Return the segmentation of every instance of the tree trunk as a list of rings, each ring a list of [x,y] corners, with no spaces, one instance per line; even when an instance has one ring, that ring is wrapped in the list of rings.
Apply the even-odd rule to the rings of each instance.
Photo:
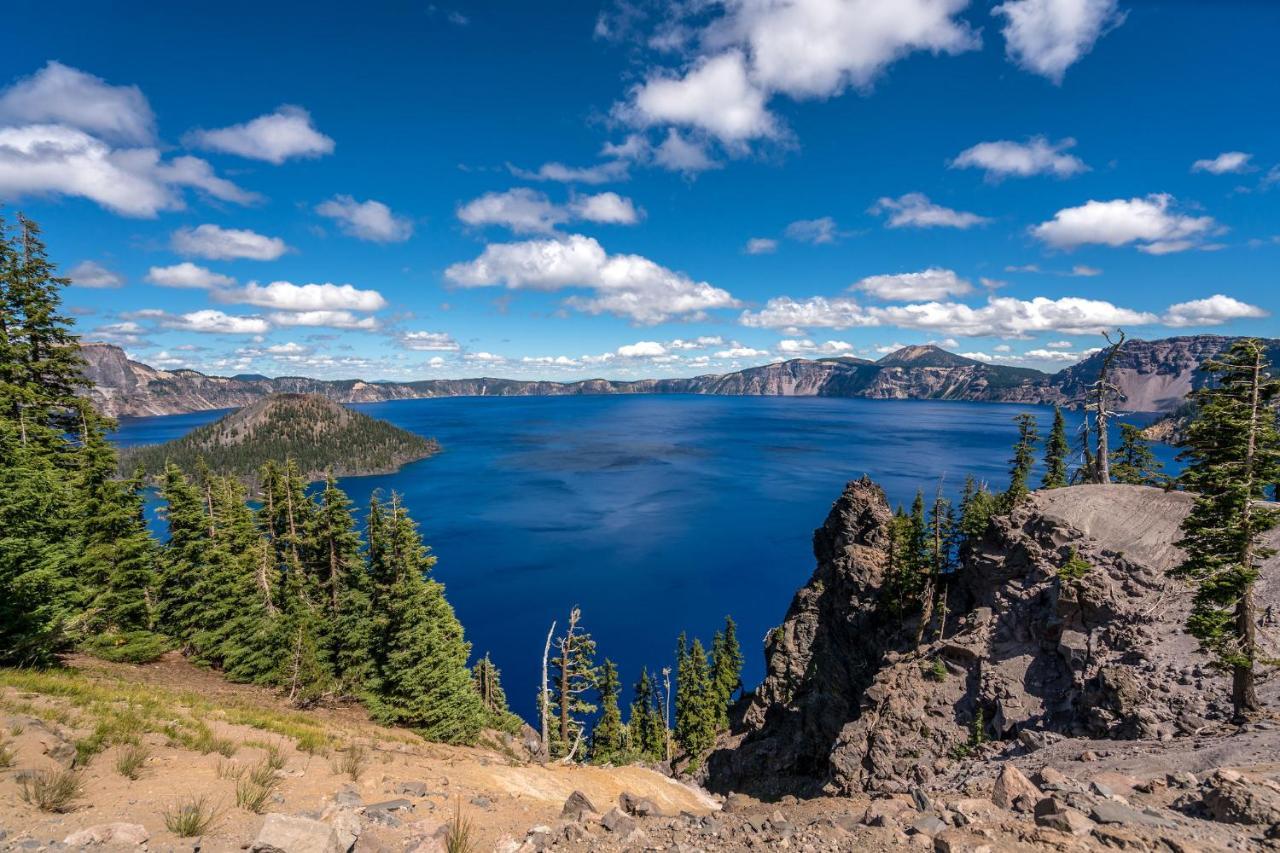
[[[550,647],[556,624],[554,619],[547,636],[542,663],[541,699],[540,703],[541,717],[541,743],[544,763],[549,757],[549,729],[548,682],[548,664]]]
[[[1256,648],[1256,617],[1252,586],[1251,584],[1244,592],[1237,603],[1236,610],[1236,629],[1241,641],[1241,652],[1249,661],[1245,664],[1235,664],[1232,669],[1232,698],[1234,714],[1237,720],[1247,720],[1262,709],[1256,694],[1253,661]]]

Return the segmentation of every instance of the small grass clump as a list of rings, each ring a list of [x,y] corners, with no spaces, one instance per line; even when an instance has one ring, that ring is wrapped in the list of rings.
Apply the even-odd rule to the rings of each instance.
[[[238,748],[238,744],[231,739],[216,737],[206,723],[198,722],[194,733],[183,737],[180,732],[178,739],[185,745],[203,754],[217,753],[227,758],[233,757]]]
[[[219,759],[218,763],[215,769],[216,774],[219,779],[230,780],[239,780],[244,774],[247,768],[243,765],[233,760]]]
[[[939,658],[935,658],[930,662],[921,664],[922,673],[926,679],[936,682],[941,682],[945,681],[947,674],[946,664]]]
[[[7,769],[13,766],[16,760],[16,754],[8,742],[0,741],[0,769]]]
[[[205,835],[218,819],[217,811],[204,795],[192,796],[165,807],[162,812],[163,821],[168,830],[179,837],[195,837]]]
[[[265,756],[263,760],[273,771],[283,769],[286,763],[286,759],[279,743],[270,743],[264,747],[265,752]]]
[[[11,736],[18,737],[25,731],[25,726],[21,723],[14,723],[9,729]]]
[[[464,814],[460,797],[454,813],[447,826],[445,838],[445,848],[448,853],[475,853],[478,849],[474,834],[474,826],[471,820]]]
[[[347,749],[339,753],[332,762],[333,772],[347,776],[353,781],[358,781],[368,764],[368,748],[363,744],[353,742]]]
[[[43,811],[55,813],[64,813],[74,808],[74,803],[83,794],[83,780],[79,773],[69,768],[55,771],[39,770],[23,777],[20,782],[20,794],[23,800]]]
[[[279,783],[274,768],[265,760],[255,765],[239,778],[236,785],[236,805],[256,814],[262,814]]]
[[[140,631],[114,632],[110,631],[96,635],[82,644],[81,649],[91,655],[111,662],[141,664],[156,660],[169,650],[170,644],[166,639],[149,631]]]
[[[131,780],[137,780],[140,776],[143,768],[151,755],[150,747],[140,742],[125,745],[116,756],[115,769],[123,776]]]

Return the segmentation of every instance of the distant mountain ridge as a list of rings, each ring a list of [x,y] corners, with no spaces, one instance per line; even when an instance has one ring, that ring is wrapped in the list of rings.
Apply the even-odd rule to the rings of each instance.
[[[563,382],[493,378],[433,379],[408,382],[371,382],[359,379],[321,380],[302,377],[212,376],[188,369],[166,371],[129,359],[119,346],[88,342],[81,347],[87,363],[86,376],[94,384],[88,393],[99,410],[112,417],[175,414],[211,409],[244,407],[275,393],[316,394],[341,403],[455,396],[548,396],[594,394],[665,394],[678,393],[761,396],[825,396],[888,399],[933,399],[1079,405],[1098,373],[1102,355],[1096,354],[1053,375],[1029,368],[987,363],[951,353],[932,345],[904,347],[874,362],[856,358],[796,359],[725,373],[682,378],[625,381],[600,379]],[[1133,411],[1166,412],[1174,410],[1201,380],[1196,371],[1202,360],[1223,351],[1237,338],[1200,334],[1150,341],[1130,340],[1122,347],[1113,378],[1125,399],[1120,408]],[[1280,361],[1280,339],[1267,341],[1273,363]]]
[[[264,464],[292,459],[307,480],[319,480],[331,473],[335,478],[394,472],[404,465],[432,455],[440,450],[438,443],[350,409],[326,397],[313,394],[282,393],[264,397],[182,437],[163,444],[129,447],[121,451],[120,468],[127,474],[140,467],[148,477],[160,477],[169,462],[191,474],[202,461],[213,472],[252,481]]]

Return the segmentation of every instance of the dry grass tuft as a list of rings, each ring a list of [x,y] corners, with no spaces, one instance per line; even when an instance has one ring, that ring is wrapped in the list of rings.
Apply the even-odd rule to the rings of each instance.
[[[64,813],[74,808],[74,803],[83,794],[83,778],[74,770],[66,769],[54,771],[43,770],[35,771],[23,777],[20,782],[20,793],[23,800],[43,811],[57,813]]]
[[[116,757],[115,768],[121,775],[131,780],[136,780],[140,777],[142,769],[151,755],[150,748],[141,742],[125,745]]]
[[[162,812],[164,824],[169,831],[180,837],[195,837],[204,835],[216,822],[219,816],[217,811],[204,795],[193,796],[165,807]]]

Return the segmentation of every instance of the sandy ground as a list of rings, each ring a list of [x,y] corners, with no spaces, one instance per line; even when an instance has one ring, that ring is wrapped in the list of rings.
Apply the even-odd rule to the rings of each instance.
[[[50,687],[6,683],[0,671],[0,737],[16,756],[11,767],[0,771],[0,850],[32,838],[44,844],[60,841],[76,830],[117,821],[140,824],[151,833],[150,849],[192,850],[192,840],[177,837],[166,829],[163,812],[190,797],[204,797],[219,817],[202,839],[201,850],[239,850],[254,839],[265,818],[236,805],[236,781],[228,776],[239,767],[249,768],[265,758],[270,744],[276,744],[284,760],[276,790],[264,811],[318,816],[344,786],[352,786],[367,804],[405,796],[414,803],[412,812],[398,812],[404,825],[397,828],[375,827],[376,836],[392,849],[402,850],[411,836],[428,835],[460,809],[475,826],[479,850],[490,850],[504,836],[521,840],[532,825],[554,821],[569,794],[580,789],[596,803],[615,803],[624,790],[651,799],[667,812],[707,813],[719,807],[709,796],[642,767],[610,768],[530,764],[498,749],[452,747],[425,743],[408,731],[376,726],[358,706],[313,709],[304,716],[326,732],[331,746],[313,755],[299,749],[294,739],[271,729],[299,717],[278,697],[266,689],[233,684],[174,655],[142,667],[112,664],[81,657],[69,660],[71,682],[115,690],[138,688],[158,702],[163,716],[195,715],[234,752],[230,757],[185,746],[158,730],[138,735],[151,751],[138,780],[127,779],[116,770],[116,757],[125,745],[110,745],[82,766],[83,794],[65,815],[40,811],[22,799],[19,778],[21,771],[59,766],[47,753],[62,742],[89,737],[105,706],[126,707],[128,702],[51,695]],[[344,774],[337,763],[349,743],[363,744],[369,754],[357,781]],[[426,796],[407,796],[396,792],[402,782],[424,782]],[[254,725],[237,721],[256,715],[265,718]]]

